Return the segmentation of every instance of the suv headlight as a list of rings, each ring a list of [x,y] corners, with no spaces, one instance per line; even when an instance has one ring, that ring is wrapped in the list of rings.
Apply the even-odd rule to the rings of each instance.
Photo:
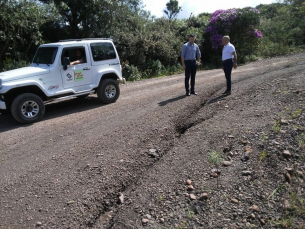
[[[2,89],[2,79],[0,79],[0,89]]]

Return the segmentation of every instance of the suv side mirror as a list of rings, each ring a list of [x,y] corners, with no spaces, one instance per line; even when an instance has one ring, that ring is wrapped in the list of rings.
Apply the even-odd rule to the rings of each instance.
[[[63,60],[63,69],[66,70],[67,70],[67,66],[71,64],[70,63],[69,57],[64,57]]]

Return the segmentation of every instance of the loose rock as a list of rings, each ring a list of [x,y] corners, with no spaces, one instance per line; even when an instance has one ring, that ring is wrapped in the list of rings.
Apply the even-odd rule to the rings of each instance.
[[[208,198],[208,194],[206,193],[202,193],[199,198],[199,200],[207,200]]]
[[[250,156],[250,152],[248,151],[247,151],[243,154],[242,161],[246,161],[249,160]]]
[[[264,219],[260,219],[261,224],[265,225],[266,223]]]
[[[149,156],[153,158],[155,158],[159,157],[159,155],[156,149],[150,149],[148,153]]]
[[[123,204],[124,202],[124,195],[121,193],[119,197],[119,204]]]
[[[250,171],[243,171],[242,174],[244,176],[248,176],[252,174],[252,172]]]
[[[256,205],[254,205],[250,207],[250,209],[256,212],[260,211],[259,210],[259,207]]]
[[[210,175],[215,178],[219,177],[218,176],[218,174],[214,172],[211,172]]]
[[[197,199],[195,195],[194,194],[190,194],[190,199],[192,200],[196,200]]]
[[[189,191],[193,191],[194,189],[195,188],[191,185],[189,185],[187,189]]]
[[[291,205],[289,201],[288,200],[284,200],[283,205],[282,203],[282,207],[284,210],[288,210],[291,209]]]
[[[148,225],[146,224],[150,221],[147,219],[142,219],[142,224],[144,225]]]
[[[291,153],[287,150],[284,150],[282,154],[283,154],[283,156],[287,158],[290,157],[291,157]]]
[[[288,121],[284,119],[281,119],[280,123],[283,125],[288,125]]]
[[[38,222],[37,221],[36,226],[42,226],[42,222]]]
[[[192,183],[192,181],[191,180],[187,180],[186,183],[187,185],[191,185]]]
[[[224,161],[223,164],[225,166],[230,166],[232,163],[229,161]]]
[[[290,174],[294,173],[293,172],[293,168],[285,168],[286,171]]]
[[[236,204],[240,202],[236,199],[234,198],[232,198],[231,201],[232,203],[236,203]]]

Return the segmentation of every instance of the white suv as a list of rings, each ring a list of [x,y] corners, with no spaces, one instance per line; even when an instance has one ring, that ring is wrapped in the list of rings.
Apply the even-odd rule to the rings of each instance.
[[[120,92],[118,84],[121,83],[125,84],[126,82],[122,75],[119,57],[115,47],[111,39],[97,38],[88,39],[70,40],[64,40],[57,43],[44,44],[39,47],[30,66],[5,72],[0,73],[0,110],[11,110],[12,115],[18,122],[27,124],[35,122],[41,119],[45,112],[45,102],[73,97],[85,97],[92,93],[97,93],[98,99],[104,103],[113,103],[118,99]]]

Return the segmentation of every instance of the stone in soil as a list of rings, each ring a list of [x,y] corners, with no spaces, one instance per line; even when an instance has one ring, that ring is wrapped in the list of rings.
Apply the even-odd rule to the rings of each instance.
[[[283,205],[282,203],[282,207],[284,210],[288,210],[291,209],[291,205],[289,201],[288,200],[284,200]]]
[[[211,172],[210,175],[215,178],[219,177],[218,176],[218,174],[214,172]]]
[[[187,188],[188,191],[193,191],[194,189],[195,188],[191,185],[190,184]]]
[[[147,219],[142,219],[142,224],[144,225],[148,225],[146,224],[150,221]]]
[[[236,204],[240,202],[236,199],[234,198],[232,198],[231,201],[232,203],[236,203]]]
[[[283,125],[288,125],[288,121],[284,119],[281,119],[280,123]]]
[[[37,221],[36,226],[42,226],[42,222],[38,222]]]
[[[294,173],[293,172],[293,168],[287,167],[284,169],[290,174]]]
[[[250,156],[250,152],[248,151],[244,152],[244,153],[242,157],[242,161],[246,161],[249,160]]]
[[[243,171],[242,174],[244,176],[248,176],[252,174],[252,172],[250,171]]]
[[[196,200],[197,199],[195,195],[194,194],[190,194],[190,199],[192,200]]]
[[[260,211],[259,210],[259,207],[256,205],[254,205],[250,207],[250,209],[256,212]]]
[[[224,161],[223,164],[225,166],[230,166],[232,163],[229,161]]]
[[[291,157],[291,153],[287,150],[284,150],[282,154],[283,154],[283,156],[287,158],[290,157]]]
[[[119,197],[119,204],[123,204],[124,202],[124,195],[121,193]]]
[[[159,157],[159,155],[156,149],[150,149],[148,153],[149,156],[153,158],[155,158]]]
[[[199,198],[199,200],[207,200],[208,198],[208,194],[206,193],[202,193]]]
[[[191,180],[187,180],[186,183],[187,185],[191,185],[192,183],[192,181]]]

